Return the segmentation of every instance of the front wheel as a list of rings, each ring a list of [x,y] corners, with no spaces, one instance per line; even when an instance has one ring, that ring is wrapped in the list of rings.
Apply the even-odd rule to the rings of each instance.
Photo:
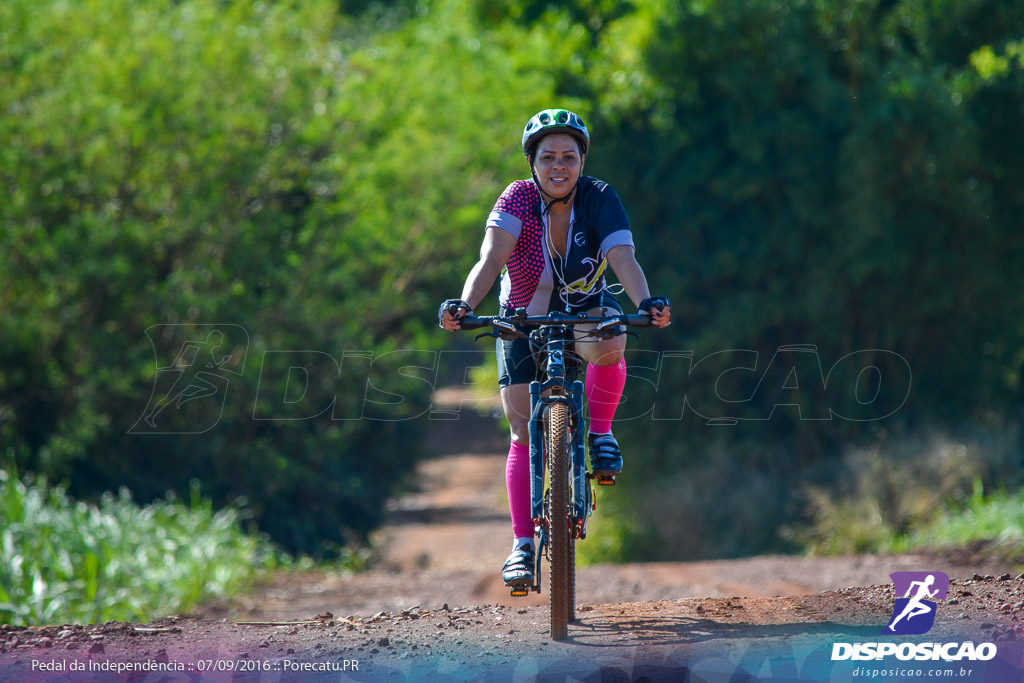
[[[574,619],[575,547],[571,522],[571,502],[569,473],[570,467],[570,444],[568,430],[568,406],[564,403],[556,402],[549,405],[546,426],[545,444],[549,483],[549,507],[547,514],[550,531],[551,637],[555,640],[565,639],[568,635],[568,622]]]

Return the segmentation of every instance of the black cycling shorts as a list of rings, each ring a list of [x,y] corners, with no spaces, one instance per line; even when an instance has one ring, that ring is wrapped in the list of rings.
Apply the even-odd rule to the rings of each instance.
[[[496,339],[496,352],[499,386],[508,386],[514,384],[527,384],[539,378],[539,370],[537,366],[527,338],[518,338],[511,341]],[[616,295],[603,291],[590,297],[580,304],[571,307],[568,313],[577,314],[601,307],[609,309],[609,313],[614,314],[623,312]],[[499,314],[503,316],[514,312],[502,307]],[[564,310],[553,301],[554,305],[551,310]],[[530,330],[519,326],[520,331],[528,334]]]

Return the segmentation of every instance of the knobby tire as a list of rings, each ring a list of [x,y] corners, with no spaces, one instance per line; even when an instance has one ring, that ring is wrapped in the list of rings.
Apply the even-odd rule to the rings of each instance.
[[[548,409],[546,441],[550,491],[550,506],[549,513],[550,535],[551,637],[555,640],[565,639],[568,635],[568,622],[574,619],[574,580],[575,558],[573,536],[570,529],[571,519],[571,503],[569,473],[568,407],[565,403],[552,403]]]

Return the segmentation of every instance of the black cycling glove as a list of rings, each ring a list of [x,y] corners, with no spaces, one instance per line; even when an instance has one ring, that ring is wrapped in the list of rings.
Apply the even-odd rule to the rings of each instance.
[[[639,311],[653,314],[653,309],[655,308],[660,309],[671,306],[671,304],[667,297],[659,296],[655,296],[646,298],[640,302],[638,309]]]
[[[440,307],[438,313],[439,327],[443,327],[441,324],[443,313],[447,310],[454,316],[459,308],[463,307],[467,309],[466,315],[473,315],[473,309],[466,301],[457,299],[448,299],[443,302]]]

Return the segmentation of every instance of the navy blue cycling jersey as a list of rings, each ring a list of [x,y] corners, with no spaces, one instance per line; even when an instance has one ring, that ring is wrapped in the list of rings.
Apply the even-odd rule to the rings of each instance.
[[[529,315],[542,315],[551,311],[551,300],[558,301],[566,311],[574,308],[606,289],[605,274],[608,251],[617,246],[634,246],[629,222],[618,196],[607,183],[584,175],[578,182],[572,208],[564,260],[548,248],[548,222],[543,215],[543,204],[538,188],[532,179],[515,181],[508,186],[496,203],[487,221],[487,226],[505,230],[517,238],[517,243],[502,273],[500,301],[502,306],[509,309],[525,307]]]

